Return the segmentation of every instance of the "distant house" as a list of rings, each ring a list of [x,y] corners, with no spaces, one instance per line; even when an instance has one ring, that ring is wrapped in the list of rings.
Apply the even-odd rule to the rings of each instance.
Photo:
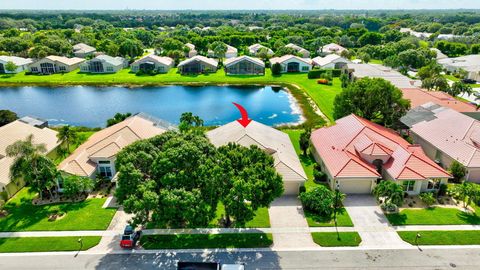
[[[397,87],[401,89],[403,88],[407,89],[412,88],[417,88],[421,86],[421,81],[412,79],[389,67],[377,64],[352,64],[348,63],[345,67],[345,70],[349,75],[352,80],[359,79],[367,77],[374,78],[381,78],[388,81]]]
[[[146,72],[155,71],[161,73],[166,73],[173,67],[174,67],[175,62],[172,58],[159,56],[152,54],[145,56],[131,64],[131,71],[137,73],[135,72],[141,71]]]
[[[285,194],[290,195],[296,195],[299,191],[299,187],[303,185],[307,178],[305,173],[289,137],[287,134],[274,128],[267,126],[253,120],[247,127],[243,127],[237,120],[210,131],[206,134],[214,146],[219,147],[231,143],[235,143],[247,147],[252,145],[256,145],[274,158],[274,166],[278,173],[282,176],[284,183]]]
[[[227,48],[227,50],[225,54],[225,58],[227,59],[234,58],[238,56],[238,51],[235,47],[229,46],[231,45],[226,44]],[[219,58],[215,53],[213,50],[208,50],[208,57]]]
[[[340,54],[344,51],[347,51],[347,49],[340,45],[334,43],[330,43],[320,48],[318,51],[319,54],[335,54],[342,55]]]
[[[450,108],[458,112],[466,114],[470,116],[474,116],[480,114],[476,106],[470,103],[459,100],[444,92],[440,91],[429,91],[417,88],[413,88],[409,89],[402,88],[403,98],[410,100],[411,104],[411,108],[415,108],[424,104],[431,102],[437,104],[441,106]]]
[[[334,189],[338,186],[341,191],[348,194],[369,194],[380,180],[394,181],[403,186],[405,192],[411,195],[416,195],[421,192],[434,191],[438,190],[441,184],[446,184],[451,176],[438,165],[427,157],[420,146],[411,144],[393,131],[352,114],[337,120],[335,125],[316,130],[311,134],[312,151],[315,158],[322,170],[327,176],[329,186]]]
[[[272,66],[277,63],[281,65],[282,67],[282,73],[308,72],[312,69],[312,65],[310,59],[301,58],[297,56],[291,55],[286,55],[281,57],[277,57],[270,59],[270,62]]]
[[[195,45],[190,43],[186,43],[185,45],[189,50],[187,54],[185,55],[189,58],[191,58],[198,55],[198,51],[197,53],[196,47]]]
[[[28,69],[28,65],[32,63],[32,61],[33,60],[24,58],[13,56],[0,56],[0,74],[9,73],[18,73]],[[14,63],[17,67],[17,68],[14,72],[6,70],[6,64],[10,62]]]
[[[215,59],[209,58],[202,56],[196,56],[191,58],[190,58],[183,61],[179,63],[178,67],[178,71],[183,74],[190,74],[209,73],[216,72],[218,68],[218,63]]]
[[[228,59],[224,62],[225,68],[225,72],[229,75],[265,75],[265,63],[260,59],[248,56],[242,56]]]
[[[300,54],[302,58],[310,58],[310,52],[307,50],[299,46],[292,43],[288,44],[284,47],[294,49],[296,52]]]
[[[453,58],[446,58],[438,60],[438,63],[442,65],[447,71],[452,72],[457,72],[460,70],[464,70],[468,72],[467,78],[477,81],[480,81],[480,55],[478,54],[476,55],[469,55]]]
[[[410,128],[410,135],[416,143],[420,144],[427,155],[432,159],[445,168],[449,168],[454,160],[458,161],[466,167],[468,171],[466,179],[473,182],[480,183],[480,121],[451,109],[432,103],[428,103],[410,110],[405,116],[401,118],[401,122]]]
[[[117,153],[127,146],[139,140],[146,139],[159,135],[169,130],[175,128],[170,124],[144,114],[136,114],[117,124],[97,132],[90,137],[86,142],[81,145],[68,157],[58,165],[58,169],[65,172],[73,175],[94,178],[98,175],[114,180],[116,175],[115,162]]]
[[[268,53],[266,54],[270,57],[274,55],[274,53],[271,49],[260,44],[255,44],[248,47],[249,53],[249,55],[253,56],[257,56],[258,51],[261,49],[266,49]]]
[[[80,64],[80,71],[87,73],[115,73],[119,71],[128,66],[128,61],[121,57],[113,57],[106,55],[101,55]]]
[[[48,154],[54,151],[54,150],[59,144],[56,131],[48,128],[48,123],[47,121],[31,117],[25,117],[1,127],[0,128],[0,192],[5,191],[9,199],[25,185],[24,181],[21,178],[11,183],[10,172],[10,168],[14,160],[14,159],[6,156],[6,148],[17,141],[26,139],[30,135],[32,135],[34,144],[44,144],[46,148],[46,152],[43,154]]]
[[[93,56],[97,50],[93,47],[83,43],[80,43],[73,46],[73,50],[75,57],[84,58],[88,57],[89,56]]]
[[[36,74],[42,74],[47,75],[57,73],[67,73],[72,71],[78,68],[80,64],[86,60],[84,59],[75,57],[73,58],[69,58],[61,56],[48,56],[31,64],[28,67],[29,72]]]
[[[438,49],[436,48],[431,48],[430,50],[435,52],[436,54],[436,59],[439,60],[448,58],[448,56],[446,55]]]
[[[336,54],[330,54],[323,57],[316,57],[312,59],[312,64],[317,67],[328,69],[343,69],[347,64],[351,63],[350,61]]]

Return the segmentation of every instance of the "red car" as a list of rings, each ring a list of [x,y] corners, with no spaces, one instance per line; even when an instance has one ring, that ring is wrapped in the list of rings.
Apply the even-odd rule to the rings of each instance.
[[[121,239],[120,243],[120,247],[126,249],[131,249],[135,248],[136,245],[141,236],[141,231],[137,231],[131,234],[124,234]]]

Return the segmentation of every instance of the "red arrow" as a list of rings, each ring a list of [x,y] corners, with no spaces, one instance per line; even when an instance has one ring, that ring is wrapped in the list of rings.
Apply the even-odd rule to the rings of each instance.
[[[237,120],[242,126],[246,128],[251,122],[252,120],[248,118],[248,114],[246,110],[240,105],[234,102],[233,103],[239,110],[241,114],[242,118],[238,120]]]

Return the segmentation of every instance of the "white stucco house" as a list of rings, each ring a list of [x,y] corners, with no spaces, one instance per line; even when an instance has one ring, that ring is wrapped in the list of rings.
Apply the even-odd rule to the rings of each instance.
[[[96,53],[96,49],[93,47],[89,45],[83,43],[79,43],[73,46],[73,52],[75,56],[75,57],[84,58],[89,57],[87,56],[92,56]]]
[[[349,60],[342,57],[336,54],[329,54],[324,57],[320,57],[320,56],[313,58],[312,61],[313,66],[322,68],[327,69],[340,69],[344,68],[347,64],[351,63]]]
[[[131,64],[131,71],[135,73],[141,70],[145,72],[154,71],[161,73],[167,73],[175,65],[175,61],[169,57],[158,56],[153,54],[151,54],[141,58],[137,60]]]
[[[290,48],[294,50],[302,56],[302,58],[310,58],[310,52],[304,48],[301,47],[295,44],[291,43],[285,46],[286,48]]]
[[[24,58],[13,56],[0,56],[0,74],[18,73],[24,71],[28,69],[28,65],[32,63],[33,62],[32,60],[28,58]],[[17,69],[14,71],[9,71],[6,69],[6,65],[10,62],[11,62],[17,66]]]
[[[248,47],[249,55],[253,56],[257,56],[258,51],[262,49],[266,49],[267,51],[267,55],[271,57],[272,56],[274,55],[274,52],[269,48],[260,44],[254,44]]]
[[[279,57],[275,57],[271,59],[270,60],[271,65],[277,64],[277,63],[281,65],[282,67],[282,73],[309,72],[312,68],[311,60],[292,55],[284,55],[286,56]]]
[[[80,64],[80,71],[87,73],[115,73],[119,71],[128,66],[128,61],[121,57],[113,57],[106,55],[101,55]]]

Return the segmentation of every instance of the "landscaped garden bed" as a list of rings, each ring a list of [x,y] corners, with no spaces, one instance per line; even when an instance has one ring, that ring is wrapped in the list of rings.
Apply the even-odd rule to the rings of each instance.
[[[273,243],[273,239],[271,234],[259,233],[235,233],[233,234],[190,234],[168,235],[146,235],[141,238],[142,247],[146,249],[189,249],[212,248],[265,248],[270,247]]]
[[[70,230],[74,231],[85,230],[105,230],[110,223],[116,211],[114,208],[102,208],[106,199],[88,199],[80,202],[72,203],[63,203],[44,205],[33,205],[31,200],[37,196],[27,188],[24,188],[5,205],[5,210],[9,213],[6,217],[0,218],[0,231],[61,231]],[[57,217],[52,220],[53,214]]]
[[[397,234],[405,241],[413,245],[419,244],[420,245],[480,245],[480,231],[418,231],[420,232],[412,231],[401,231]],[[416,243],[417,234],[420,234],[420,237],[418,238]]]
[[[79,243],[79,237],[32,237],[10,238],[0,238],[0,253],[29,252],[42,252],[65,251],[70,251],[87,250],[97,245],[102,238],[98,236],[87,236],[82,238],[82,244]]]
[[[316,232],[311,234],[314,242],[319,245],[325,247],[332,247],[353,246],[359,246],[362,241],[360,235],[356,232],[339,232],[338,234],[335,232]]]

